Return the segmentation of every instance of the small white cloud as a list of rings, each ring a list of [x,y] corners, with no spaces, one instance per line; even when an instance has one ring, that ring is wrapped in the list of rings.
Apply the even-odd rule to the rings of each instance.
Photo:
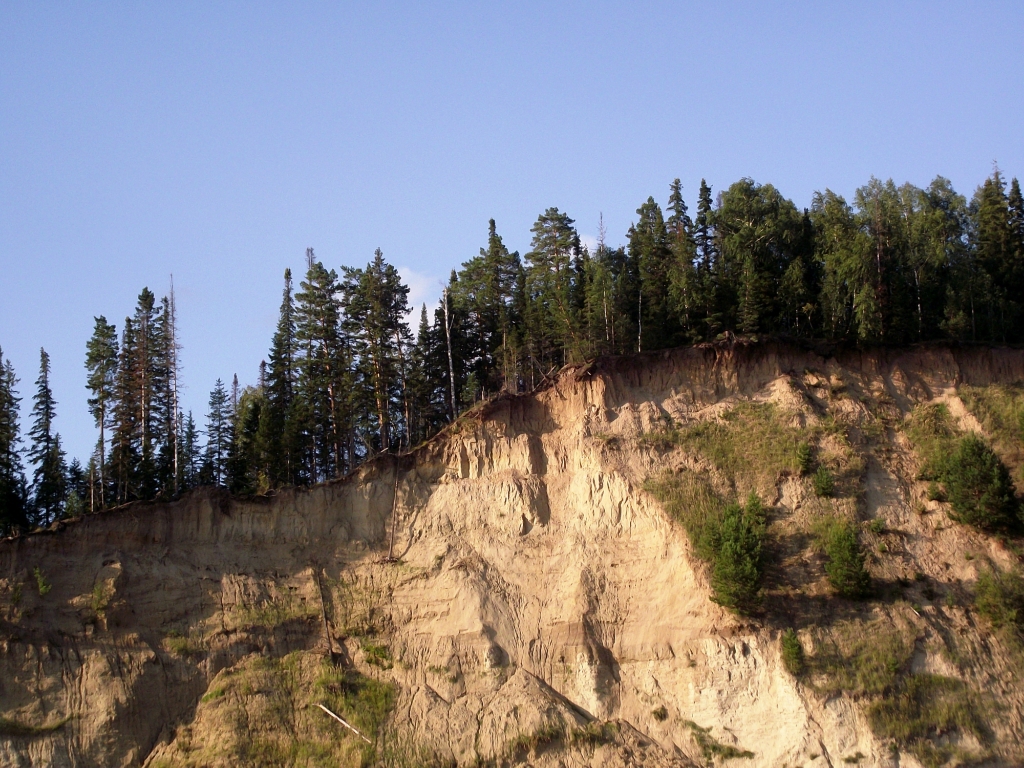
[[[444,281],[436,275],[428,275],[406,266],[396,266],[404,284],[409,287],[408,302],[410,309],[408,320],[415,331],[418,325],[421,306],[425,303],[428,309],[428,317],[432,317],[433,308],[439,303]]]

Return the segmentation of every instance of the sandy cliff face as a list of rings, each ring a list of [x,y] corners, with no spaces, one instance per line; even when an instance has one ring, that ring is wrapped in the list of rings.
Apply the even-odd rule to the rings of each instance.
[[[986,737],[952,731],[934,736],[953,758],[982,757],[994,765],[1024,761],[1021,689],[1014,659],[963,600],[982,560],[1007,568],[1015,557],[997,541],[950,522],[916,479],[919,463],[899,424],[918,403],[942,400],[965,423],[972,418],[957,389],[1024,381],[1024,352],[1005,349],[931,347],[827,355],[782,344],[701,347],[606,361],[566,371],[541,393],[489,402],[407,457],[376,461],[344,481],[250,501],[205,489],[170,504],[141,504],[72,522],[0,545],[0,765],[89,765],[380,764],[691,765],[734,760],[745,765],[917,765],[920,758],[879,738],[868,722],[862,695],[789,674],[780,660],[779,632],[796,626],[812,657],[827,639],[894,629],[910,644],[911,666],[959,680],[986,697]],[[874,549],[868,566],[879,585],[909,584],[861,605],[830,597],[806,531],[821,502],[797,474],[724,466],[684,445],[654,445],[644,438],[668,427],[720,420],[744,402],[771,403],[785,428],[808,429],[829,418],[853,469],[837,506],[862,521],[880,518],[889,534]],[[771,508],[769,529],[774,545],[764,614],[743,620],[712,603],[706,568],[693,556],[688,538],[643,485],[667,469],[703,473],[724,498],[756,490]],[[372,750],[314,705],[326,700],[377,743]],[[394,524],[394,563],[385,562]]]

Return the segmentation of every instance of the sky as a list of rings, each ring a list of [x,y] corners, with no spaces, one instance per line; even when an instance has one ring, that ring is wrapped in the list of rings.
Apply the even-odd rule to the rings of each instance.
[[[86,405],[84,349],[98,314],[121,327],[143,287],[166,295],[173,275],[180,325],[185,406],[201,425],[215,379],[253,384],[273,333],[286,267],[302,272],[308,246],[327,267],[365,266],[378,246],[403,275],[415,303],[435,301],[450,270],[480,252],[492,217],[508,247],[526,253],[536,216],[553,205],[573,216],[584,241],[594,242],[602,215],[610,245],[622,243],[636,210],[651,195],[664,206],[670,181],[679,176],[692,209],[702,177],[716,193],[744,176],[773,185],[802,208],[825,187],[849,197],[872,176],[924,185],[941,173],[968,197],[997,164],[1007,177],[1024,177],[1024,4],[1017,2],[422,3],[0,2],[0,347],[20,378],[23,432],[27,431],[41,347],[50,353],[59,432],[69,455],[87,461],[97,435]]]

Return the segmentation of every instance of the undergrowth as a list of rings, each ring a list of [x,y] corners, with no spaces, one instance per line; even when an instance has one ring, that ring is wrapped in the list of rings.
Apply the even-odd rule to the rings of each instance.
[[[840,624],[830,633],[818,635],[818,652],[807,659],[807,667],[814,688],[825,695],[844,693],[866,700],[866,715],[876,737],[911,752],[926,766],[940,766],[954,757],[967,757],[947,739],[951,732],[971,734],[984,744],[989,734],[980,697],[962,681],[938,675],[915,673],[910,670],[916,641],[909,628],[899,629],[888,621],[880,619],[867,624],[855,621]]]

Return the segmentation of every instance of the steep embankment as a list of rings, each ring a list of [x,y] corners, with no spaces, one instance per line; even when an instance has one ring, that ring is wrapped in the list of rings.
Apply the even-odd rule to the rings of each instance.
[[[971,587],[982,567],[1011,568],[1017,559],[1002,542],[951,522],[919,476],[920,460],[903,426],[919,403],[942,401],[961,427],[983,428],[959,394],[1024,381],[1024,352],[1006,349],[938,347],[827,354],[780,344],[700,347],[605,361],[566,371],[546,390],[483,405],[408,457],[374,462],[344,481],[247,501],[205,489],[174,503],[135,505],[0,543],[0,765],[102,765],[373,764],[691,765],[732,760],[751,766],[866,764],[892,766],[969,759],[1009,765],[1024,761],[1024,697],[1016,650],[992,634],[971,606]],[[770,508],[764,611],[741,619],[712,602],[707,569],[693,554],[687,535],[648,490],[652,477],[687,482],[707,499],[725,501],[755,491]],[[846,517],[861,525],[876,597],[860,603],[832,596],[813,537],[822,519]],[[920,714],[924,731],[907,734],[886,726],[910,710],[884,710],[886,702],[912,698],[923,684],[954,713]],[[818,498],[795,464],[795,445],[806,441],[835,478],[835,498]],[[795,678],[780,658],[779,631],[795,627],[807,654],[806,671]],[[331,719],[315,705],[323,703],[365,733],[373,747]],[[395,508],[394,563],[385,562]]]

